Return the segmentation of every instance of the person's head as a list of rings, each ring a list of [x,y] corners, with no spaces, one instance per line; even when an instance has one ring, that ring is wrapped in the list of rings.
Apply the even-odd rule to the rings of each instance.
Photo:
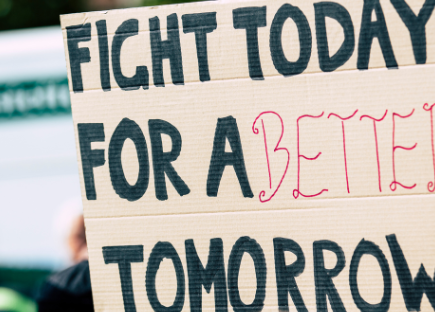
[[[75,263],[88,259],[87,242],[86,244],[85,228],[83,215],[81,215],[75,219],[71,227],[71,231],[68,238],[68,244],[71,252],[72,258]]]

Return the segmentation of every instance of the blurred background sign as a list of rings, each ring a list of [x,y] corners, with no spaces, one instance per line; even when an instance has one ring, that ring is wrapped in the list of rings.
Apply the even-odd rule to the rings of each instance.
[[[0,33],[0,117],[6,117],[21,116],[31,114],[41,114],[61,112],[70,112],[69,94],[63,47],[63,42],[59,26],[46,27],[26,30],[19,30],[7,31]]]

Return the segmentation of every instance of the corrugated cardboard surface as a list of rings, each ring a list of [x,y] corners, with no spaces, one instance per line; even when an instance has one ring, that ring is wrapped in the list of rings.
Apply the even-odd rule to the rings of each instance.
[[[273,242],[274,237],[291,238],[300,245],[305,256],[305,270],[296,280],[308,311],[316,311],[315,289],[313,267],[313,242],[320,240],[332,240],[342,247],[346,257],[346,268],[333,280],[347,311],[359,311],[352,299],[349,283],[349,267],[354,249],[363,238],[377,244],[384,253],[389,263],[392,277],[392,295],[390,311],[406,311],[398,280],[385,236],[395,233],[415,278],[421,263],[424,263],[428,274],[432,273],[435,245],[430,234],[433,230],[433,223],[431,219],[433,199],[424,197],[419,199],[393,200],[358,199],[354,204],[343,202],[336,203],[336,208],[324,209],[264,211],[142,217],[111,218],[104,221],[93,219],[87,220],[87,229],[92,267],[93,296],[99,310],[104,311],[123,311],[123,305],[119,275],[116,263],[105,265],[100,246],[135,245],[144,245],[144,263],[132,263],[133,285],[137,311],[152,311],[145,289],[145,276],[149,254],[157,241],[170,241],[177,251],[185,269],[186,287],[186,296],[183,311],[190,311],[187,283],[188,278],[184,243],[185,239],[193,239],[199,256],[205,268],[208,258],[210,238],[222,238],[224,246],[224,255],[226,268],[232,247],[240,236],[248,236],[255,239],[261,246],[264,252],[267,268],[265,311],[278,311]],[[380,303],[383,292],[383,281],[381,271],[374,257],[364,256],[361,261],[358,276],[359,289],[364,299],[373,304]],[[157,275],[157,290],[160,301],[167,306],[171,306],[174,301],[176,280],[171,260],[164,260]],[[239,288],[243,301],[248,305],[254,298],[256,285],[253,259],[246,253],[243,258],[239,278]],[[208,295],[203,289],[203,311],[214,311],[215,307],[213,289]],[[325,266],[331,269],[335,266],[336,258],[334,254],[325,251]],[[427,299],[423,297],[421,311],[433,311]],[[286,251],[287,264],[291,264],[297,257]],[[290,311],[296,311],[290,298]],[[418,209],[410,208],[418,205]]]
[[[273,64],[269,48],[270,26],[283,1],[235,1],[229,3],[214,2],[67,15],[61,18],[66,45],[66,27],[91,23],[92,40],[80,43],[79,47],[89,47],[91,62],[81,64],[84,92],[74,93],[70,84],[74,124],[104,123],[105,141],[92,143],[92,149],[105,149],[106,164],[93,169],[97,200],[87,200],[82,171],[81,184],[86,222],[92,281],[96,311],[122,311],[124,307],[118,265],[104,263],[102,248],[106,246],[144,245],[144,261],[131,264],[136,311],[152,311],[145,287],[145,274],[150,253],[157,242],[171,242],[182,261],[186,283],[183,311],[190,311],[187,268],[184,241],[193,238],[201,262],[206,265],[210,238],[223,239],[225,265],[227,270],[230,252],[238,238],[248,236],[256,240],[264,252],[267,272],[264,310],[278,310],[273,242],[276,237],[290,238],[300,245],[305,256],[305,270],[296,280],[307,309],[316,310],[316,290],[313,268],[313,242],[323,240],[333,240],[343,249],[347,265],[333,281],[347,311],[358,311],[349,287],[349,267],[355,248],[362,239],[374,242],[384,252],[392,278],[390,311],[407,311],[386,237],[395,233],[414,278],[423,262],[428,274],[432,275],[435,261],[433,196],[427,184],[434,180],[431,115],[423,106],[435,102],[433,83],[435,79],[435,20],[431,17],[426,25],[427,59],[425,65],[416,65],[408,30],[389,1],[381,2],[398,69],[387,69],[377,39],[373,41],[368,71],[356,70],[363,1],[339,1],[351,14],[355,32],[355,50],[348,61],[332,73],[322,73],[319,67],[313,1],[292,1],[307,17],[312,33],[312,51],[307,69],[301,74],[289,77],[280,76]],[[123,118],[134,120],[142,130],[148,146],[150,172],[148,190],[138,201],[126,201],[115,192],[110,178],[108,149],[112,135]],[[139,34],[125,40],[121,52],[121,68],[125,76],[133,77],[137,66],[146,65],[149,72],[149,89],[125,91],[118,88],[111,69],[111,92],[101,90],[98,40],[95,22],[106,19],[109,49],[116,30],[123,21],[133,18],[139,20]],[[244,198],[233,167],[227,165],[221,180],[217,197],[207,197],[207,180],[218,118],[235,117],[240,135],[247,175],[254,198]],[[190,189],[190,194],[180,197],[166,176],[168,199],[160,202],[155,196],[152,150],[148,127],[149,119],[162,119],[176,126],[182,137],[181,155],[171,164]],[[163,60],[164,87],[154,87],[150,45],[149,18],[159,17],[163,40],[165,40],[166,16],[177,13],[179,24],[184,76],[184,85],[172,85],[169,60]],[[233,10],[237,8],[267,6],[267,26],[258,28],[259,54],[265,80],[253,80],[249,77],[245,30],[233,28]],[[216,11],[217,29],[207,35],[210,81],[199,82],[195,34],[182,32],[181,15]],[[375,257],[364,255],[357,275],[361,295],[368,303],[375,304],[381,301],[385,283]],[[157,275],[157,295],[163,305],[171,306],[176,293],[176,280],[171,260],[163,260]],[[241,266],[239,288],[243,302],[248,305],[254,298],[256,286],[254,266],[249,254],[244,254]],[[139,166],[133,141],[126,140],[122,152],[122,167],[127,180],[132,186],[136,182]],[[290,19],[285,25],[282,40],[287,59],[296,61],[300,52],[296,25]],[[328,38],[331,56],[339,47],[344,38],[339,23],[327,18]],[[214,310],[214,294],[203,291],[203,310]],[[335,256],[325,251],[326,268],[334,268]],[[423,295],[421,311],[433,311],[427,297]],[[295,197],[295,189],[304,194],[316,194],[325,189],[329,190],[315,197]],[[361,116],[368,115],[379,120],[386,112],[385,119],[376,123],[376,137],[372,120]],[[408,1],[414,12],[418,13],[422,4],[417,1]],[[171,150],[171,140],[163,135],[164,152]],[[395,181],[414,188],[392,187],[395,173]],[[334,114],[344,117],[351,116],[355,115],[342,123]],[[81,162],[79,139],[76,134],[80,168]],[[288,265],[296,258],[287,252]],[[298,118],[304,115],[321,116],[317,118]],[[290,311],[295,309],[289,295]],[[71,60],[66,47],[67,65]]]

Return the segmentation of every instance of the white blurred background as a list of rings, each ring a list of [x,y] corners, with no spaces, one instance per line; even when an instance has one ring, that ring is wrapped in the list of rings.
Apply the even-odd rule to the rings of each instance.
[[[65,81],[66,73],[62,34],[58,25],[34,29],[0,32],[0,85],[4,85],[0,92],[0,148],[0,266],[36,267],[54,269],[66,266],[69,258],[65,240],[72,217],[81,212],[79,181],[72,118],[70,113],[68,89]]]

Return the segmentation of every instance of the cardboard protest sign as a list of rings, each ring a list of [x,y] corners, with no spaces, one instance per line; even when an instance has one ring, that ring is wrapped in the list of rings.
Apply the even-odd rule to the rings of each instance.
[[[433,114],[435,70],[435,36],[434,1],[372,0],[325,2],[272,0],[258,1],[211,2],[66,15],[61,18],[63,29],[89,251],[95,311],[199,312],[204,311],[432,311],[435,307],[435,286],[433,278],[435,259],[434,220],[435,159]]]

